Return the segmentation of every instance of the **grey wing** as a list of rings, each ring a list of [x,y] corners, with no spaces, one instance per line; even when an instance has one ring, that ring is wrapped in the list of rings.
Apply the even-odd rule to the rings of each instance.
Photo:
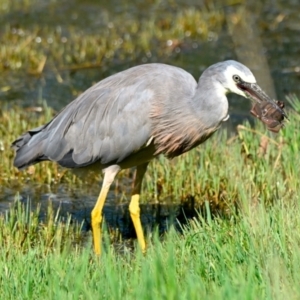
[[[44,140],[43,155],[54,161],[58,162],[65,167],[81,167],[91,164],[96,161],[100,160],[101,164],[118,163],[134,152],[139,150],[148,140],[151,134],[151,126],[149,117],[151,106],[150,100],[153,95],[150,89],[144,86],[143,81],[136,78],[132,78],[127,81],[128,77],[121,73],[100,82],[86,91],[80,96],[72,102],[45,127],[43,134],[46,139]]]
[[[156,153],[167,153],[166,147],[172,148],[175,143],[179,147],[181,143],[185,143],[186,133],[184,119],[198,120],[193,111],[190,102],[195,92],[197,84],[193,77],[182,69],[166,65],[156,64],[147,64],[132,68],[107,78],[90,88],[61,111],[54,119],[44,126],[29,131],[12,143],[13,147],[16,151],[15,166],[20,169],[43,160],[53,160],[66,167],[83,167],[98,161],[104,165],[118,163],[132,154],[140,150],[153,137],[155,146],[162,150]],[[183,137],[181,141],[178,137]]]

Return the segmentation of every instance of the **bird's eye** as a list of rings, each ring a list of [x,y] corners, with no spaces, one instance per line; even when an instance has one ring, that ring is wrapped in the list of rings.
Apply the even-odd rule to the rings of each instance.
[[[237,75],[233,75],[233,80],[236,82],[240,82],[241,80],[241,78]]]

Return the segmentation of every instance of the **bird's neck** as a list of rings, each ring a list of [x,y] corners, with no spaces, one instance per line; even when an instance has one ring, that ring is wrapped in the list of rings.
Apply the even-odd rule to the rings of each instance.
[[[227,118],[228,114],[228,101],[226,95],[226,90],[221,84],[217,83],[212,84],[210,81],[201,80],[200,78],[195,94],[193,98],[193,104],[194,110],[199,119],[203,123],[209,128],[219,126],[222,121]]]

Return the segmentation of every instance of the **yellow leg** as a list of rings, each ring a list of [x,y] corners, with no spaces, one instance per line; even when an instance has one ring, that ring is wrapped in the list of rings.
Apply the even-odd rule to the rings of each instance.
[[[101,253],[101,231],[100,227],[102,220],[102,212],[103,208],[110,186],[120,169],[118,166],[111,166],[104,170],[104,178],[102,188],[96,203],[91,213],[91,221],[92,225],[93,237],[94,250],[96,255],[100,255]]]
[[[138,241],[142,251],[144,254],[146,251],[146,245],[143,231],[140,219],[140,211],[139,202],[141,187],[142,181],[148,165],[148,162],[137,167],[135,175],[135,177],[133,185],[132,195],[129,207],[130,214],[134,225],[137,236]]]
[[[139,201],[140,195],[138,194],[134,194],[136,195],[132,195],[129,207],[129,209],[131,217],[137,236],[138,241],[141,249],[144,254],[146,251],[146,245],[143,230],[140,219],[140,214]]]
[[[93,241],[95,254],[100,255],[101,253],[101,230],[100,228],[102,220],[102,211],[106,198],[109,188],[105,187],[106,188],[102,188],[100,194],[94,207],[91,214],[91,219],[93,235]]]

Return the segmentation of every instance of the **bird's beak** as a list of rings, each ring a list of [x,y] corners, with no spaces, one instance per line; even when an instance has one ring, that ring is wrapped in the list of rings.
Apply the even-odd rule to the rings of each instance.
[[[237,87],[243,91],[247,97],[248,98],[255,102],[255,103],[262,104],[266,102],[270,103],[277,110],[281,112],[283,116],[287,118],[286,114],[285,113],[272,98],[271,98],[262,90],[258,84],[254,83],[243,82],[239,82],[238,84],[237,82]]]

